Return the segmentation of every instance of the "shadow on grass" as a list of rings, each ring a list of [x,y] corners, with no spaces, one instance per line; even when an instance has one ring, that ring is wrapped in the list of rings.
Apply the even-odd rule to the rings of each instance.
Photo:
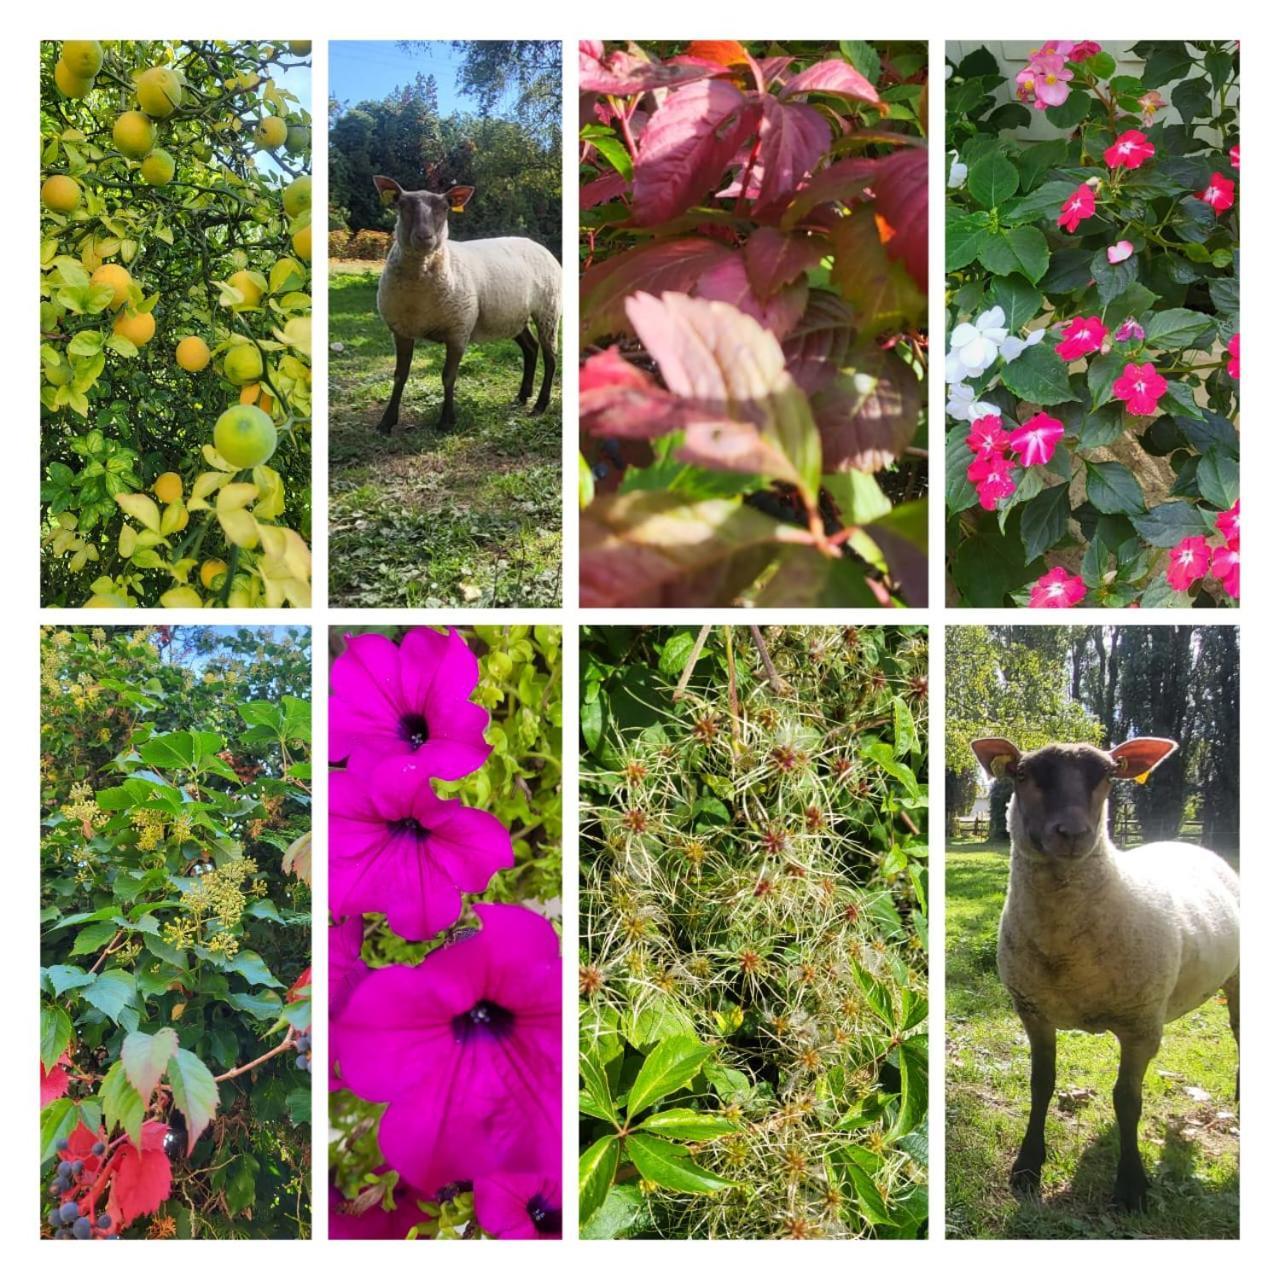
[[[388,436],[375,429],[392,391],[394,368],[393,340],[376,311],[377,270],[335,273],[330,281],[330,447],[329,599],[336,607],[550,607],[561,602],[561,400],[557,382],[548,412],[535,418],[513,400],[521,380],[522,357],[514,341],[472,347],[463,358],[455,391],[458,425],[446,434],[434,430],[442,399],[443,346],[424,342],[417,347],[402,401],[400,426]]]

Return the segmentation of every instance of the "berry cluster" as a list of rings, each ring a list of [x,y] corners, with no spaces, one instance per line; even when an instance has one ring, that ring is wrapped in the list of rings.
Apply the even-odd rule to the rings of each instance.
[[[300,1035],[295,1043],[297,1054],[295,1064],[299,1069],[310,1073],[312,1069],[312,1037],[310,1031]]]
[[[47,1190],[55,1203],[46,1216],[54,1239],[118,1239],[110,1215],[105,1212],[93,1218],[93,1194],[90,1188],[92,1175],[86,1173],[85,1161],[65,1159],[69,1144],[64,1137],[55,1144],[56,1151],[65,1156],[57,1166],[55,1177]],[[105,1154],[105,1143],[99,1142],[92,1147],[92,1155],[99,1157]]]

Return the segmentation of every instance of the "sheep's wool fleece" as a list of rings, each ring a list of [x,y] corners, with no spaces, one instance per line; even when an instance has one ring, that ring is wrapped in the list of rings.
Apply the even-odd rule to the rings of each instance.
[[[559,318],[561,266],[546,248],[524,237],[503,237],[470,241],[447,242],[444,250],[429,257],[411,255],[394,244],[380,279],[377,298],[379,314],[391,330],[402,337],[463,345],[516,337],[531,318],[552,341]]]
[[[1129,851],[1117,851],[1105,841],[1098,851],[1076,860],[1034,858],[1014,848],[1008,892],[1001,921],[998,961],[999,974],[1019,1009],[1060,1028],[1093,1032],[1155,1029],[1199,1006],[1239,970],[1239,878],[1220,856],[1197,846],[1173,842],[1151,844]]]

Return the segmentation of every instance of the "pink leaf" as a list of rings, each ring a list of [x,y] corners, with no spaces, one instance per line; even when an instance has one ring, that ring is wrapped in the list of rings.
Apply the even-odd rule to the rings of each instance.
[[[751,287],[744,255],[736,254],[717,264],[701,277],[693,292],[695,296],[726,302],[752,318],[780,339],[786,336],[803,315],[808,293],[808,281],[800,280],[761,301]]]
[[[875,87],[860,73],[841,59],[829,59],[817,63],[792,77],[784,84],[782,92],[784,96],[806,93],[820,92],[878,105],[880,99]]]
[[[729,163],[754,127],[760,108],[728,80],[715,79],[685,86],[672,92],[652,115],[641,140],[633,174],[633,222],[640,226],[653,226],[679,215],[717,188]]]
[[[831,471],[856,470],[872,472],[883,468],[897,458],[911,441],[917,429],[921,403],[921,386],[913,371],[895,355],[870,349],[860,356],[856,373],[842,375],[812,399],[813,410],[823,441],[824,470]]]
[[[650,376],[624,359],[614,346],[605,351],[589,357],[581,367],[579,404],[580,426],[588,435],[632,439],[652,439],[685,426],[684,402],[656,384]]]
[[[801,233],[785,233],[770,227],[759,227],[752,232],[744,247],[746,272],[753,291],[760,300],[767,299],[800,274],[817,265],[829,251],[820,240]]]
[[[138,1217],[154,1212],[168,1197],[171,1184],[171,1165],[162,1148],[167,1126],[159,1121],[148,1121],[143,1125],[140,1149],[126,1139],[115,1158],[108,1211],[117,1229],[126,1226]]]
[[[652,292],[689,292],[704,272],[736,252],[731,247],[704,238],[685,237],[640,245],[587,269],[580,281],[581,339],[585,344],[601,336],[630,331],[623,304],[628,296],[642,289]]]
[[[668,88],[718,74],[719,68],[693,65],[676,65],[651,62],[624,51],[604,53],[602,43],[597,41],[581,41],[579,45],[579,87],[581,92],[591,92],[623,97],[659,88]]]
[[[849,205],[871,199],[871,184],[879,163],[875,157],[851,157],[834,163],[812,177],[794,197],[781,220],[781,225],[785,230],[796,226],[817,206],[831,202]]]
[[[816,109],[802,103],[783,103],[771,97],[762,99],[763,115],[760,126],[760,153],[755,171],[745,179],[749,190],[755,177],[760,188],[752,211],[758,214],[761,209],[793,195],[831,145],[831,131],[825,117]]]
[[[579,373],[580,394],[600,389],[622,386],[634,388],[643,388],[653,385],[652,379],[643,371],[622,357],[617,346],[610,346],[607,350],[590,356],[584,363]]]
[[[68,1055],[64,1053],[50,1071],[46,1072],[42,1062],[40,1066],[40,1105],[42,1109],[52,1101],[63,1096],[70,1086],[70,1079],[62,1064],[69,1064],[70,1060]]]
[[[627,180],[617,173],[609,173],[586,184],[580,188],[580,209],[587,209],[614,199],[624,194],[627,189]]]

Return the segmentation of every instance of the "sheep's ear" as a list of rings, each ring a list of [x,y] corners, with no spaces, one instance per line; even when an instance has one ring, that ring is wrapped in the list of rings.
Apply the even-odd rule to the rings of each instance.
[[[1003,777],[1010,768],[1018,763],[1021,757],[1019,749],[1009,740],[1001,738],[984,738],[972,741],[970,745],[986,773],[993,778]]]
[[[1162,738],[1144,737],[1131,739],[1111,750],[1110,755],[1116,766],[1115,777],[1144,782],[1151,771],[1179,747],[1176,741]]]
[[[471,186],[455,185],[448,190],[446,195],[453,213],[462,212],[466,205],[474,194],[475,188]]]
[[[391,178],[375,174],[373,178],[373,183],[383,205],[395,204],[403,193],[403,189],[397,181]]]

